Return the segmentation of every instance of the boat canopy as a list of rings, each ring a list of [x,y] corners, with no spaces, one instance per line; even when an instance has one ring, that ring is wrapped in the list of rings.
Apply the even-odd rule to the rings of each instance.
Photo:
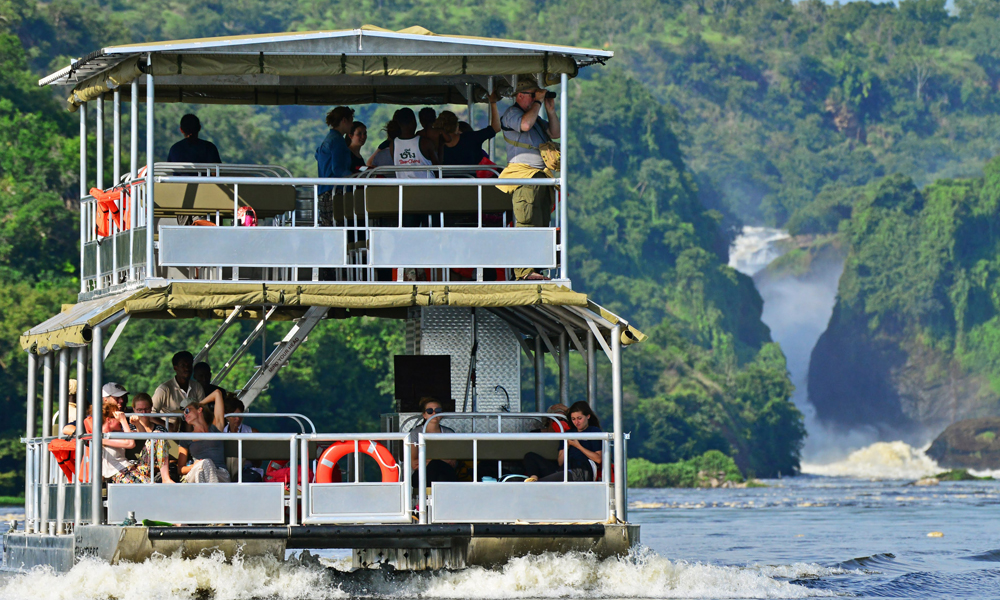
[[[157,288],[147,288],[65,306],[61,313],[23,333],[19,340],[24,351],[41,354],[67,347],[90,345],[92,328],[123,313],[139,319],[206,318],[223,319],[240,309],[240,318],[261,320],[265,306],[278,308],[267,319],[273,321],[299,319],[310,306],[329,307],[328,318],[371,316],[405,319],[408,307],[431,306],[475,307],[492,310],[520,333],[533,338],[540,330],[557,335],[567,329],[579,339],[596,327],[606,344],[612,327],[620,322],[623,326],[622,344],[644,341],[647,336],[619,317],[588,299],[586,295],[555,284],[521,285],[516,286],[491,284],[450,286],[446,284],[390,285],[371,284],[304,285],[257,283],[176,283]]]
[[[499,93],[508,92],[518,75],[542,75],[546,85],[557,83],[562,73],[574,78],[581,67],[606,61],[614,55],[610,51],[501,39],[435,34],[420,26],[394,31],[367,25],[357,29],[233,36],[123,45],[103,48],[40,80],[39,85],[74,86],[68,100],[71,109],[114,90],[128,97],[129,83],[149,72],[156,78],[155,102],[280,105],[285,104],[431,104],[485,102],[490,81]]]

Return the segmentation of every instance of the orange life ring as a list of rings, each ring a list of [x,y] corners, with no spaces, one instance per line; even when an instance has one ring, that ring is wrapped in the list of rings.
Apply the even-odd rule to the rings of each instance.
[[[357,447],[359,451],[372,457],[379,463],[383,483],[394,483],[400,481],[400,469],[392,455],[385,446],[370,440],[362,440],[357,442]],[[331,483],[333,479],[333,471],[336,467],[336,463],[345,456],[355,452],[355,441],[340,441],[331,445],[320,455],[316,472],[316,483]]]

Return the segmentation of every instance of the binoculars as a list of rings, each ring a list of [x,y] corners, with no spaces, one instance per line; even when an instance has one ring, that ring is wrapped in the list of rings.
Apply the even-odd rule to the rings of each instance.
[[[552,99],[556,98],[556,92],[552,91],[546,91],[546,99]]]

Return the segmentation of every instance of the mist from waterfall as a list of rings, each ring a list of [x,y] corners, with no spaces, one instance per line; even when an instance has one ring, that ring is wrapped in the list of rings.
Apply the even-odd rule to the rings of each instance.
[[[816,412],[808,397],[807,382],[811,353],[829,321],[834,307],[840,275],[843,271],[843,259],[815,261],[806,274],[772,274],[765,271],[767,266],[787,252],[791,236],[783,230],[763,227],[746,226],[730,247],[729,266],[753,277],[764,302],[762,320],[770,329],[773,340],[779,343],[786,357],[790,378],[796,389],[791,399],[803,414],[808,434],[803,451],[803,461],[807,463],[825,463],[845,457],[852,451],[877,441],[876,431],[855,430],[850,432],[832,432],[817,419]]]

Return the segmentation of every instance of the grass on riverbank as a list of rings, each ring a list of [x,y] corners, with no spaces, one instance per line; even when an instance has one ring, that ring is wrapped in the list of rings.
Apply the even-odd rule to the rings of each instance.
[[[633,488],[661,488],[668,487],[691,488],[701,487],[705,488],[744,483],[744,478],[732,458],[716,450],[711,450],[698,457],[673,463],[657,464],[641,458],[628,459],[628,487]]]
[[[0,496],[0,507],[9,507],[24,506],[25,499],[24,496]]]

